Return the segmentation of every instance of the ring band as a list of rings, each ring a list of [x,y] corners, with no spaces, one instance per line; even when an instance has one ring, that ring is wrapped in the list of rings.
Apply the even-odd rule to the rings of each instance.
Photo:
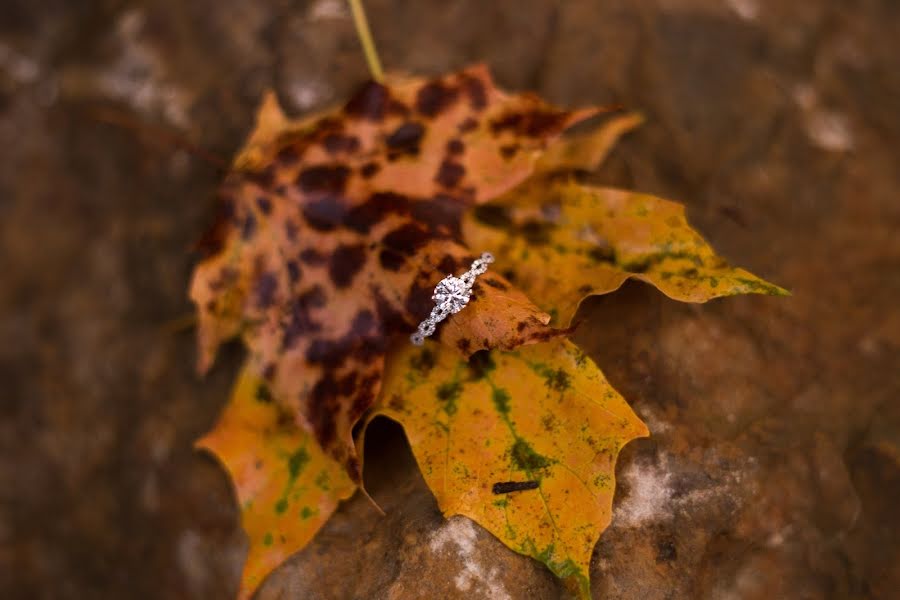
[[[489,264],[495,262],[492,254],[484,251],[479,259],[474,260],[469,270],[460,277],[448,275],[438,283],[434,290],[432,298],[436,303],[429,316],[419,324],[417,331],[410,336],[412,343],[418,346],[423,344],[425,338],[433,334],[437,324],[444,320],[448,315],[457,313],[465,307],[471,298],[471,291],[477,276],[486,272]]]

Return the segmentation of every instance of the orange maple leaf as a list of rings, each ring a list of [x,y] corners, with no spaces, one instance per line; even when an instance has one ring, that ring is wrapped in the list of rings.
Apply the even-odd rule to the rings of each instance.
[[[436,79],[392,78],[387,86],[369,82],[343,108],[297,122],[286,119],[271,96],[262,104],[257,129],[220,190],[221,215],[202,241],[207,257],[196,267],[190,293],[199,311],[200,369],[208,368],[221,341],[239,333],[250,350],[252,367],[268,382],[273,394],[347,471],[356,482],[361,478],[351,435],[352,426],[373,403],[380,389],[386,348],[392,335],[408,335],[431,310],[434,285],[445,275],[466,270],[479,249],[470,250],[461,239],[460,220],[463,208],[494,198],[527,178],[547,141],[596,110],[568,111],[554,108],[533,95],[509,95],[497,89],[483,66]],[[513,347],[551,338],[560,332],[547,326],[550,318],[501,275],[490,271],[476,282],[470,307],[449,320],[440,340],[468,354],[483,349]]]

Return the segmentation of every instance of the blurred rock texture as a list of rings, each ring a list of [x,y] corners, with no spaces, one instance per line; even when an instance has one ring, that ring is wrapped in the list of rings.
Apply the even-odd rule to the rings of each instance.
[[[614,521],[596,548],[592,569],[595,599],[896,598],[900,585],[900,174],[900,4],[893,0],[783,2],[779,0],[366,0],[383,61],[391,68],[435,74],[483,59],[506,88],[534,90],[560,104],[618,103],[645,112],[648,124],[624,142],[595,179],[684,201],[693,222],[728,259],[794,291],[792,298],[741,297],[698,306],[679,305],[638,284],[586,303],[578,337],[655,434],[630,445],[622,455]],[[344,3],[338,0],[3,0],[0,11],[0,382],[0,597],[11,599],[233,598],[245,547],[229,482],[213,460],[190,449],[224,404],[241,352],[233,345],[206,381],[195,378],[192,332],[183,326],[192,244],[209,220],[220,169],[175,145],[173,135],[228,158],[248,131],[260,93],[272,85],[294,113],[340,101],[367,75]],[[359,497],[345,504],[312,544],[275,573],[258,595],[263,599],[562,598],[563,591],[543,567],[513,553],[469,521],[442,519],[395,425],[376,421],[366,477],[385,518]]]

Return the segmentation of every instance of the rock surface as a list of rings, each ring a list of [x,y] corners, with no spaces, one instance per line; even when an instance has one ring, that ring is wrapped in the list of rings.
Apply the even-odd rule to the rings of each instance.
[[[367,1],[383,60],[389,67],[433,74],[483,59],[506,88],[531,88],[559,104],[619,103],[645,112],[647,124],[624,142],[595,179],[686,202],[692,222],[726,258],[794,291],[789,299],[750,297],[681,306],[638,284],[584,304],[578,338],[655,434],[628,446],[619,462],[615,519],[596,548],[592,572],[595,599],[891,598],[900,587],[900,368],[900,212],[897,155],[900,127],[900,10],[893,0],[784,2],[756,0]],[[298,112],[339,101],[366,75],[343,1],[128,0],[80,2],[9,0],[0,7],[0,235],[0,381],[0,595],[4,598],[232,598],[245,548],[229,483],[215,461],[190,449],[224,404],[241,352],[232,346],[206,381],[195,378],[192,333],[184,323],[191,245],[208,221],[220,169],[215,163],[238,148],[263,88],[275,86],[288,107]],[[262,599],[291,598],[562,598],[564,593],[547,571],[463,519],[442,519],[395,425],[377,421],[366,460],[369,485],[386,518],[359,496],[344,505],[314,542],[275,573],[258,595]],[[177,137],[210,151],[211,159],[178,148]]]

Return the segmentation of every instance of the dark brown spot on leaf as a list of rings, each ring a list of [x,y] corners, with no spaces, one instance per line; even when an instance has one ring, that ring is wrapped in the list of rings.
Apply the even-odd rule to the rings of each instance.
[[[255,399],[259,402],[268,404],[272,402],[273,398],[268,386],[263,384],[257,386],[255,394]]]
[[[375,300],[376,313],[384,331],[392,331],[407,330],[407,325],[405,316],[390,303],[384,296],[380,289],[374,284],[370,284],[370,291]]]
[[[274,406],[277,412],[276,421],[276,427],[279,429],[286,429],[295,426],[295,421],[291,412],[287,410],[277,403]]]
[[[356,244],[352,245],[342,244],[336,248],[331,256],[329,266],[329,276],[337,288],[345,288],[349,286],[358,272],[362,269],[365,263],[366,255],[364,244]]]
[[[327,257],[316,249],[314,248],[306,248],[299,255],[300,260],[306,264],[313,266],[323,265],[327,261]]]
[[[441,164],[434,180],[445,188],[454,188],[465,175],[465,169],[461,164],[453,162],[446,158]]]
[[[379,172],[381,167],[378,163],[374,162],[368,162],[360,168],[360,173],[364,179],[369,179]]]
[[[395,271],[399,270],[406,262],[406,258],[401,254],[393,250],[384,249],[379,254],[379,263],[385,270]]]
[[[434,304],[431,298],[434,286],[416,282],[412,286],[406,299],[405,306],[407,313],[414,316],[418,322],[428,314]]]
[[[386,143],[389,150],[402,154],[409,154],[413,155],[418,154],[421,140],[425,130],[421,123],[411,121],[402,124],[392,133],[386,138]]]
[[[504,145],[499,148],[502,157],[508,160],[514,157],[520,148],[520,144],[507,144],[509,145]]]
[[[410,200],[404,196],[390,192],[376,192],[366,202],[351,209],[344,219],[344,225],[357,232],[366,234],[376,224],[386,217],[389,213],[403,214],[409,212]]]
[[[468,365],[470,378],[476,380],[484,378],[489,373],[495,369],[496,365],[489,350],[483,349],[472,354],[468,360]]]
[[[269,363],[263,370],[262,374],[264,378],[268,381],[272,381],[277,371],[277,367],[275,363]]]
[[[286,265],[288,273],[291,283],[295,283],[299,280],[301,275],[301,271],[299,266],[296,261],[287,261]]]
[[[405,410],[405,402],[402,396],[398,394],[392,394],[388,402],[388,406],[393,410],[399,412]]]
[[[306,359],[311,364],[320,364],[324,366],[328,369],[335,369],[343,365],[348,357],[349,344],[343,339],[337,339],[317,338],[312,340],[306,352]],[[339,389],[335,389],[335,393],[339,393]]]
[[[330,231],[336,228],[342,221],[347,210],[345,205],[337,196],[325,196],[305,204],[302,209],[303,215],[309,226],[314,229],[320,231]]]
[[[457,269],[457,261],[453,257],[449,255],[445,255],[440,261],[437,266],[437,270],[442,273],[450,274],[454,274]]]
[[[360,144],[359,139],[355,136],[339,134],[329,134],[324,139],[322,143],[326,150],[331,154],[346,153],[352,153],[358,151]]]
[[[273,304],[278,287],[278,281],[274,274],[267,272],[261,274],[257,279],[255,283],[254,291],[257,307],[263,310],[268,308]]]
[[[501,205],[493,204],[483,204],[474,208],[473,213],[473,217],[481,223],[488,226],[501,229],[508,229],[512,227],[513,223],[508,208]]]
[[[321,324],[313,320],[310,313],[312,308],[319,308],[324,305],[326,298],[321,286],[317,285],[296,297],[288,308],[289,319],[287,324],[284,328],[282,340],[282,350],[292,349],[297,341],[301,337],[321,330]]]
[[[480,79],[468,76],[462,80],[462,86],[469,99],[470,106],[475,110],[481,110],[487,106],[487,96],[484,84]]]
[[[386,87],[375,82],[368,82],[362,86],[360,90],[348,101],[344,108],[345,113],[354,117],[367,119],[374,121],[379,121],[384,118],[385,112],[389,99],[389,93]]]
[[[338,388],[333,376],[327,372],[314,386],[310,394],[308,411],[310,423],[317,439],[322,446],[326,448],[330,446],[336,437],[336,428],[334,407],[337,403]]]
[[[435,117],[455,101],[458,96],[458,90],[447,86],[439,81],[434,81],[427,84],[420,89],[417,95],[416,102],[416,108],[418,112],[428,117]]]
[[[545,136],[560,131],[568,115],[566,111],[558,111],[547,109],[536,109],[526,112],[511,112],[501,116],[492,121],[490,125],[491,129],[495,134],[506,131],[522,136],[535,138]]]
[[[374,403],[375,395],[371,388],[361,388],[358,391],[353,401],[352,407],[348,414],[352,421],[360,416]]]
[[[436,363],[436,358],[433,352],[430,349],[426,348],[410,359],[410,366],[422,376],[426,378]]]
[[[350,172],[349,168],[344,165],[320,165],[307,168],[300,172],[297,181],[303,191],[307,193],[332,194],[339,194],[343,192]]]
[[[537,245],[544,245],[550,242],[550,232],[553,228],[552,225],[536,220],[529,220],[522,224],[519,230],[521,234],[530,244]]]
[[[436,395],[438,399],[445,403],[454,401],[458,398],[462,391],[462,384],[458,381],[449,381],[438,386],[436,390]]]
[[[420,225],[416,223],[407,223],[393,230],[384,236],[382,242],[385,247],[402,253],[407,255],[411,255],[415,254],[417,250],[429,242],[433,236],[425,229]]]
[[[250,182],[261,188],[271,188],[275,182],[276,176],[276,165],[272,164],[267,167],[260,169],[242,172],[245,179]]]
[[[588,250],[588,256],[593,260],[597,262],[610,263],[615,264],[616,259],[614,247],[608,246],[597,246],[593,247]]]
[[[288,145],[279,150],[276,155],[276,161],[281,164],[287,166],[295,164],[300,160],[301,155],[297,148],[293,145]]]
[[[501,281],[493,278],[484,278],[484,283],[489,286],[499,290],[504,291],[508,290],[508,286]]]
[[[363,309],[357,313],[351,324],[350,335],[361,338],[368,336],[375,331],[377,324],[374,314],[369,309]]]
[[[468,117],[458,125],[458,131],[461,133],[465,133],[473,130],[478,127],[478,121],[472,117]]]
[[[456,198],[440,194],[431,199],[417,202],[412,205],[412,219],[425,225],[434,232],[441,232],[443,236],[451,236],[458,239],[460,234],[460,220],[465,205]]]
[[[351,372],[337,382],[339,393],[344,396],[348,396],[352,394],[356,388],[358,376],[357,372]]]
[[[268,215],[271,213],[272,206],[271,201],[268,197],[262,196],[256,197],[256,203],[258,208],[263,214]]]
[[[448,141],[446,147],[446,153],[452,155],[459,155],[463,153],[465,149],[465,144],[459,139],[455,138]]]

